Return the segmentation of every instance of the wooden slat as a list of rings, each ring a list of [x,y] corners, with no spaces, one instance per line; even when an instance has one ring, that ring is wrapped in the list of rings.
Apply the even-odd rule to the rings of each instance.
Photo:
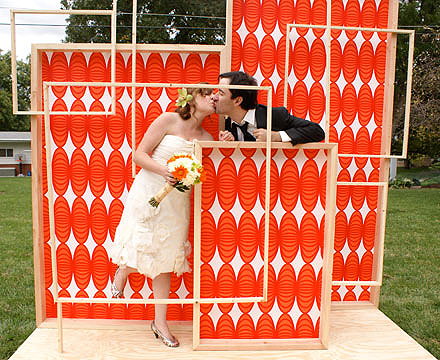
[[[351,31],[374,32],[384,33],[403,34],[409,34],[414,30],[408,30],[392,28],[376,28],[360,27],[340,26],[336,26],[332,25],[330,29],[347,31]],[[326,25],[320,25],[300,24],[288,24],[289,27],[296,28],[321,29],[326,29],[329,27]]]
[[[256,142],[234,141],[200,141],[199,144],[204,147],[223,148],[266,148],[266,142]],[[312,143],[292,145],[290,142],[272,142],[271,148],[276,149],[330,149],[336,144],[332,143]]]
[[[226,37],[225,50],[224,67],[221,67],[221,72],[224,72],[231,71],[232,46],[232,28],[233,6],[233,0],[226,0]]]
[[[196,88],[210,88],[214,89],[221,88],[234,89],[257,90],[263,90],[270,91],[273,89],[269,86],[238,85],[203,84],[177,83],[140,83],[118,82],[77,82],[65,81],[61,82],[45,81],[44,84],[51,86],[107,86],[128,87],[146,87],[169,88],[189,87]]]
[[[382,285],[381,281],[368,281],[356,280],[350,281],[347,280],[343,281],[332,281],[332,285],[335,286],[380,286]]]
[[[199,298],[201,299],[193,298],[161,298],[157,299],[151,298],[90,298],[68,297],[58,297],[54,302],[67,303],[75,303],[98,304],[191,304],[200,303],[211,304],[224,303],[228,304],[241,303],[256,303],[265,301],[264,297],[246,297],[224,298]]]
[[[330,93],[331,77],[331,32],[331,1],[327,1],[327,8],[326,29],[326,33],[327,33],[325,38],[326,52],[325,87],[325,98],[326,96],[325,105],[325,142],[329,142],[330,128],[330,101],[331,97]]]
[[[46,300],[44,270],[44,248],[43,207],[43,175],[40,171],[42,168],[42,129],[41,127],[42,117],[33,115],[31,118],[31,153],[32,159],[31,163],[32,185],[32,210],[33,234],[34,281],[36,324],[38,327],[46,318]],[[41,101],[42,97],[41,90],[41,71],[39,71],[41,64],[40,57],[35,47],[32,47],[31,64],[31,109],[35,111],[41,107]]]
[[[136,44],[137,52],[169,52],[173,53],[186,52],[194,52],[206,54],[207,53],[219,53],[224,49],[224,45],[199,45],[177,44]],[[40,43],[35,45],[39,51],[86,51],[111,52],[111,43],[73,43],[53,44]],[[117,51],[128,52],[132,50],[132,44],[126,44],[116,43],[115,46]]]
[[[86,10],[88,9],[82,10],[30,10],[14,9],[10,11],[13,11],[14,13],[23,14],[40,14],[44,15],[48,14],[55,15],[61,15],[65,14],[65,15],[69,14],[74,15],[110,15],[112,14],[112,10]]]
[[[411,95],[412,84],[413,66],[414,46],[415,34],[415,30],[410,34],[409,43],[408,57],[407,76],[406,97],[405,108],[404,129],[403,144],[403,148],[402,155],[405,159],[407,157],[407,153],[409,134],[409,121],[410,117]]]
[[[113,0],[113,4],[111,18],[111,42],[110,47],[111,45],[111,82],[114,83],[116,82],[116,42],[117,10],[117,0]],[[116,89],[114,85],[111,85],[111,113],[116,115]]]
[[[230,339],[226,342],[222,339],[201,339],[199,347],[195,350],[204,351],[251,351],[278,350],[276,351],[291,350],[320,350],[325,349],[319,339],[240,339]]]
[[[57,303],[57,321],[58,341],[58,352],[61,353],[63,352],[63,336],[62,317],[62,305],[61,303]]]
[[[266,168],[265,191],[265,220],[264,243],[264,253],[263,260],[264,264],[263,269],[263,295],[264,301],[267,301],[268,291],[268,281],[269,259],[269,237],[270,203],[270,195],[271,183],[270,179],[271,171],[271,166],[272,154],[271,150],[272,144],[271,136],[272,128],[272,89],[270,88],[268,92],[267,99],[267,131],[265,152],[266,154]]]
[[[407,158],[402,155],[398,155],[380,154],[382,155],[374,154],[338,154],[338,157],[341,158],[377,158],[381,159],[381,158],[385,159],[389,159],[393,158],[398,159],[402,159]]]
[[[13,10],[10,10],[11,33],[11,74],[12,88],[12,92],[13,114],[16,114],[18,111],[17,84],[17,80],[16,57],[16,43],[15,18],[15,14]]]
[[[111,15],[112,20],[111,39],[111,45],[110,43],[112,57],[111,62],[111,81],[115,83],[116,34],[116,6],[117,0],[113,0],[113,10],[32,10],[10,9],[11,27],[11,70],[12,92],[12,107],[14,115],[44,115],[43,112],[36,112],[36,110],[28,111],[18,111],[17,86],[16,53],[16,31],[15,14],[29,15],[36,14],[42,15],[43,14],[66,14],[89,15]],[[114,115],[116,111],[116,96],[115,87],[112,85],[112,109],[110,115]],[[73,50],[70,46],[72,44],[65,44],[64,49]],[[58,43],[57,48],[61,47]]]
[[[344,182],[340,181],[342,182],[337,182],[337,185],[340,186],[388,186],[388,182],[382,181],[384,182],[354,182],[356,181],[350,182]]]
[[[289,65],[289,61],[290,43],[290,35],[289,37],[290,31],[290,27],[288,23],[286,33],[289,36],[286,36],[286,43],[285,47],[286,51],[285,57],[285,61],[284,82],[284,91],[283,106],[287,108],[287,101],[288,81],[289,72],[288,74]]]
[[[113,82],[44,82],[43,85],[48,86],[73,86],[71,87],[93,86],[97,87],[102,86],[110,86],[112,89],[112,94],[115,87],[130,87],[133,89],[139,87],[178,88],[176,87],[208,88],[217,89],[215,88],[242,89],[267,90],[271,95],[271,87],[265,86],[230,85],[194,84],[158,83],[134,83],[136,82],[128,83],[117,82],[111,81]],[[69,115],[73,114],[78,115],[114,115],[113,110],[109,112],[105,111],[55,111],[51,110],[48,114]],[[115,108],[112,104],[112,109],[116,109]],[[112,96],[112,102],[113,100],[113,94]],[[29,112],[25,112],[26,115]]]
[[[327,349],[328,345],[330,322],[331,292],[333,263],[334,241],[336,202],[336,190],[337,168],[337,155],[338,147],[335,143],[332,149],[328,149],[327,164],[326,191],[325,212],[324,246],[323,253],[322,283],[321,294],[320,335],[320,339],[323,347]]]
[[[201,252],[201,214],[202,210],[201,203],[201,186],[196,186],[194,190],[194,232],[193,236],[194,240],[193,259],[193,293],[194,298],[199,299],[200,297],[200,284]],[[199,346],[200,338],[200,303],[198,303],[193,305],[193,335],[192,348],[195,349]],[[202,149],[198,142],[195,142],[194,147],[195,158],[202,162]]]
[[[136,46],[137,38],[136,34],[137,24],[137,0],[133,0],[132,11],[132,79],[132,83],[136,83],[136,65],[137,61],[136,56]],[[131,121],[132,125],[131,127],[132,135],[131,139],[132,143],[132,161],[131,159],[132,167],[132,178],[134,178],[136,174],[136,164],[134,160],[134,156],[136,148],[136,88],[132,86],[132,102]]]

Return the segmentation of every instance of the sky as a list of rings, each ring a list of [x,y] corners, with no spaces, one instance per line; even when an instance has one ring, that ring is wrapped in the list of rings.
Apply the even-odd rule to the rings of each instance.
[[[15,14],[16,30],[16,43],[17,59],[24,59],[31,53],[31,43],[60,43],[64,36],[64,26],[43,26],[17,25],[20,24],[50,24],[65,25],[65,15],[51,15],[21,14]],[[10,9],[53,10],[60,9],[60,0],[0,0],[0,48],[3,54],[11,49],[10,20]]]

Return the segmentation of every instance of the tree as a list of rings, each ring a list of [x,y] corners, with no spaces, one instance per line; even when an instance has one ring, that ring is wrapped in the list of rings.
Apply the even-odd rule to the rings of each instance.
[[[440,65],[438,61],[440,53],[439,47],[440,35],[438,28],[440,24],[440,7],[438,7],[437,0],[400,0],[399,13],[399,27],[416,29],[415,38],[412,95],[412,101],[410,117],[410,132],[408,152],[409,157],[413,158],[423,154],[433,157],[440,156],[436,144],[440,144],[440,137],[438,133],[440,117],[440,108],[438,104],[440,100],[440,94],[433,81],[440,75]],[[395,85],[394,108],[393,131],[395,135],[392,146],[396,153],[400,151],[402,144],[407,71],[408,37],[399,36],[397,46],[396,73]]]
[[[225,40],[225,1],[219,1],[209,2],[205,0],[194,0],[189,3],[173,0],[138,0],[137,5],[137,43],[164,43],[197,44],[223,44]],[[86,16],[72,15],[68,17],[65,42],[80,42],[84,43],[95,42],[111,42],[111,21],[110,16]],[[117,43],[131,43],[132,11],[132,0],[119,0],[117,4]],[[112,9],[112,0],[61,0],[62,9]]]
[[[400,0],[399,5],[399,17],[398,19],[399,27],[412,28],[416,29],[415,40],[414,57],[417,58],[423,52],[430,52],[431,42],[436,37],[435,27],[440,25],[440,7],[438,7],[437,0]],[[399,96],[405,94],[405,87],[407,68],[408,37],[404,36],[398,36],[398,42],[396,68],[396,81]]]
[[[427,155],[432,158],[436,158],[440,157],[440,55],[440,31],[436,31],[437,35],[436,39],[432,41],[431,47],[418,55],[415,62],[413,78],[412,99],[410,118],[410,126],[408,152],[410,159],[418,158],[421,154]],[[396,133],[401,136],[403,131],[403,126],[400,125],[397,129]],[[395,147],[401,146],[401,141],[395,143]]]
[[[30,127],[29,116],[25,115],[13,115],[12,102],[12,91],[11,68],[11,60],[10,51],[2,55],[0,50],[0,131],[29,131]],[[30,99],[30,66],[29,55],[26,61],[17,61],[17,80],[18,84],[17,89],[18,106],[19,110],[25,111],[30,109],[29,101]]]

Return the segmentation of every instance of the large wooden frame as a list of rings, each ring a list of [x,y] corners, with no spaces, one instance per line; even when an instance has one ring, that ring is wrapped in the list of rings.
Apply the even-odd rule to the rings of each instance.
[[[200,301],[194,304],[193,330],[193,349],[198,350],[251,350],[262,349],[266,350],[311,349],[328,349],[329,323],[331,300],[331,295],[334,233],[336,202],[337,151],[337,144],[331,143],[311,143],[309,144],[296,145],[292,148],[305,149],[325,149],[327,153],[327,164],[325,220],[323,260],[323,276],[321,290],[322,294],[321,315],[319,334],[319,339],[200,339]],[[271,143],[269,138],[266,143],[262,142],[198,142],[196,148],[196,155],[201,156],[202,148],[240,148],[291,149],[292,145],[288,143]],[[196,186],[194,197],[195,210],[194,215],[194,275],[200,278],[200,237],[201,209],[201,188]],[[264,270],[266,277],[268,253],[268,232],[265,230],[264,262]],[[265,229],[268,229],[269,193],[266,190],[266,214],[265,218],[266,224]],[[200,296],[200,283],[194,282],[194,297]],[[270,183],[269,171],[266,170],[266,183]],[[271,123],[268,115],[268,128]],[[270,151],[266,150],[266,159]],[[266,160],[266,166],[270,162]]]
[[[270,192],[265,193],[265,209],[264,264],[264,276],[263,297],[231,298],[200,298],[200,215],[201,193],[200,188],[196,187],[195,200],[195,209],[194,234],[195,238],[194,261],[194,299],[90,299],[66,297],[58,297],[57,282],[56,246],[54,229],[53,188],[51,181],[52,172],[51,167],[50,115],[58,112],[51,112],[48,106],[45,106],[45,118],[50,120],[45,122],[45,128],[47,143],[46,154],[47,158],[49,213],[52,267],[55,290],[54,300],[57,304],[58,347],[61,353],[63,349],[62,312],[62,303],[113,303],[136,304],[153,304],[190,303],[194,304],[194,319],[198,320],[193,322],[193,348],[199,350],[232,348],[243,347],[243,340],[235,341],[229,346],[222,340],[200,340],[200,303],[233,303],[266,301],[267,297],[268,275],[269,208]],[[301,148],[328,149],[328,158],[327,189],[324,258],[324,264],[322,290],[323,295],[322,314],[322,320],[320,324],[320,340],[305,341],[289,340],[261,340],[252,342],[245,347],[252,348],[261,348],[263,343],[265,348],[325,348],[328,344],[328,321],[330,305],[331,272],[334,226],[336,173],[337,163],[337,144],[306,144]],[[120,87],[193,87],[255,89],[268,91],[268,107],[271,108],[271,87],[256,87],[227,85],[183,84],[154,84],[112,83],[112,85]],[[272,147],[271,138],[268,136],[266,143],[216,142],[200,142],[196,144],[196,155],[200,157],[202,147],[254,147],[266,149],[266,158],[270,156]],[[48,90],[50,86],[108,86],[108,83],[81,83],[59,82],[43,82],[44,103],[48,105]],[[266,161],[266,189],[270,189],[270,161]],[[280,144],[273,147],[280,148],[291,148],[290,144]],[[271,129],[271,113],[269,110],[268,123],[268,129]]]
[[[377,186],[381,188],[379,195],[378,215],[379,219],[375,239],[375,250],[373,268],[373,281],[332,281],[333,286],[371,286],[373,290],[373,302],[377,307],[379,303],[379,292],[382,284],[385,231],[388,185],[388,180],[383,174],[388,172],[390,158],[405,159],[407,156],[412,83],[412,76],[415,34],[415,30],[407,30],[397,29],[397,20],[392,13],[388,29],[375,28],[335,26],[331,25],[331,2],[327,2],[327,25],[293,24],[287,24],[286,49],[290,46],[290,34],[293,28],[322,29],[327,30],[326,43],[326,68],[329,69],[331,60],[330,32],[332,29],[345,31],[352,30],[356,31],[388,33],[390,44],[387,48],[387,71],[386,75],[387,93],[392,99],[394,74],[390,74],[390,68],[394,69],[397,34],[409,35],[407,77],[403,142],[401,155],[391,155],[391,131],[387,131],[382,147],[382,154],[338,154],[338,158],[378,158],[383,160],[384,169],[381,176],[382,181],[376,182],[337,182],[336,186]],[[325,142],[329,142],[329,120],[330,96],[326,96],[325,111]],[[386,118],[390,120],[390,129],[392,120],[393,102],[391,100],[385,103],[384,111]],[[330,95],[330,72],[326,70],[325,93]],[[286,51],[285,64],[285,79],[288,78],[289,51]],[[284,106],[287,106],[287,93],[288,81],[284,82]],[[399,3],[395,2],[389,6],[396,13]]]
[[[115,82],[116,37],[116,20],[117,0],[113,0],[113,6],[112,10],[22,10],[12,9],[10,10],[11,22],[11,67],[12,89],[13,115],[43,115],[44,111],[32,110],[34,104],[31,100],[31,111],[18,111],[17,86],[16,51],[16,33],[15,14],[57,14],[86,15],[111,15],[111,21],[111,83]],[[94,115],[115,115],[116,100],[115,87],[111,86],[112,91],[111,95],[112,99],[111,110],[110,112],[76,112],[77,115],[83,114]]]
[[[414,48],[415,30],[388,29],[376,28],[352,27],[325,25],[291,24],[287,24],[286,49],[290,48],[289,47],[291,28],[324,29],[327,31],[326,44],[327,50],[326,55],[327,69],[330,68],[331,55],[330,36],[330,30],[337,30],[352,31],[375,32],[387,33],[395,35],[404,34],[409,35],[408,63],[407,74],[406,96],[404,122],[404,134],[401,155],[382,154],[378,155],[370,154],[338,154],[338,157],[349,157],[380,158],[391,159],[389,158],[402,159],[406,159],[407,154],[409,131],[409,125],[412,83],[412,75]],[[329,120],[330,96],[326,96],[325,115],[325,123],[326,135],[325,142],[329,142]],[[288,78],[289,51],[286,51],[285,70],[285,79]],[[325,93],[330,95],[330,84],[329,71],[327,71]],[[288,81],[284,82],[284,105],[286,108],[287,102],[287,93]]]
[[[135,44],[136,34],[136,30],[134,26],[133,33],[133,44],[109,44],[101,44],[99,47],[105,51],[108,48],[111,52],[112,63],[111,68],[111,83],[104,83],[112,88],[112,107],[110,112],[102,111],[51,111],[50,114],[67,115],[75,114],[78,115],[114,115],[116,98],[115,87],[115,65],[114,65],[116,50],[123,51],[131,50],[133,59],[135,59],[138,51],[180,52],[191,51],[197,51],[201,53],[219,53],[222,65],[225,58],[225,50],[224,46],[208,45],[192,45],[172,44],[168,45],[162,44]],[[87,51],[96,50],[96,45],[88,44],[71,44],[64,46],[49,44],[38,45],[38,51],[49,50],[57,50],[66,48],[79,51],[83,50]],[[135,148],[136,127],[134,126],[136,119],[135,107],[136,97],[134,96],[135,86],[132,86],[132,130],[132,151],[134,154]],[[136,84],[136,61],[132,62],[132,80],[131,84]],[[73,83],[69,83],[70,86],[90,86],[97,83]],[[132,177],[135,178],[135,168],[133,159],[132,162]],[[45,112],[39,111],[30,111],[35,115],[41,115]],[[53,83],[54,86],[58,85],[62,87],[61,83],[57,84]],[[135,9],[133,15],[135,18]]]
[[[46,318],[46,313],[44,287],[44,272],[43,225],[43,200],[41,196],[41,192],[43,180],[40,172],[42,161],[42,157],[41,150],[42,146],[43,130],[40,125],[42,119],[40,115],[44,115],[44,111],[38,110],[42,108],[41,100],[43,99],[41,72],[41,53],[45,51],[61,51],[65,50],[82,51],[93,51],[112,52],[113,48],[112,44],[32,44],[32,55],[31,72],[32,76],[31,87],[31,104],[32,114],[31,119],[32,139],[31,143],[32,153],[32,174],[39,174],[32,177],[33,228],[34,248],[34,271],[35,293],[36,321],[38,327]],[[140,52],[169,52],[173,53],[197,51],[201,53],[215,53],[220,55],[220,70],[225,70],[224,64],[226,55],[224,46],[206,45],[162,44],[137,44],[136,49]],[[114,49],[125,53],[133,49],[131,44],[116,44]],[[71,112],[51,111],[50,114],[62,115],[63,114],[79,114],[79,112]],[[83,86],[96,85],[96,83],[87,83]],[[67,83],[73,87],[80,83]],[[111,86],[113,83],[103,83],[107,86]],[[54,86],[59,85],[60,87],[62,83],[54,83]],[[132,86],[132,83],[126,83],[125,86]],[[194,83],[189,85],[194,88]],[[103,111],[98,114],[103,115]],[[203,85],[204,88],[209,85]],[[210,86],[217,88],[219,86]],[[111,69],[115,69],[114,65]],[[165,84],[160,84],[161,87]]]
[[[194,228],[195,257],[194,262],[194,299],[123,299],[58,297],[58,277],[56,257],[56,243],[54,209],[54,201],[52,179],[52,158],[50,127],[50,114],[60,114],[60,112],[49,110],[49,86],[96,86],[133,87],[149,87],[172,88],[180,87],[245,89],[258,90],[266,90],[268,94],[268,108],[271,109],[272,87],[258,86],[229,85],[189,84],[136,83],[119,83],[115,82],[109,83],[83,82],[43,82],[43,95],[45,123],[46,152],[49,212],[49,221],[51,252],[52,273],[54,288],[54,301],[57,305],[58,350],[63,353],[62,312],[62,303],[100,303],[115,304],[119,303],[126,304],[196,304],[194,309],[198,309],[197,304],[203,303],[243,303],[267,301],[268,281],[269,213],[270,192],[266,190],[265,199],[265,212],[264,259],[263,297],[225,298],[200,298],[200,221],[195,221]],[[266,151],[266,189],[270,189],[270,162],[267,158],[270,157],[271,137],[267,137],[266,143],[259,143],[260,147],[264,147]],[[267,121],[269,130],[272,126],[272,120],[271,111],[269,111]],[[196,195],[195,202],[200,208],[201,196],[200,190]],[[198,322],[194,322],[194,334],[199,334]],[[196,150],[196,156],[201,157],[201,150],[199,146]],[[218,144],[217,142],[207,142],[208,146]],[[78,113],[71,111],[67,111],[62,114]],[[247,145],[253,147],[253,143]],[[234,147],[239,146],[235,143]],[[195,343],[194,348],[198,347]]]

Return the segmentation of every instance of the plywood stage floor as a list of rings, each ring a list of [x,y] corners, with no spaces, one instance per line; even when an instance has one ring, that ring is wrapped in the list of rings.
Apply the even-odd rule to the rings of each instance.
[[[311,360],[326,359],[349,360],[357,359],[380,360],[407,360],[435,359],[432,355],[382,313],[372,305],[368,304],[354,308],[333,306],[331,313],[330,337],[328,350],[262,351],[192,351],[192,328],[186,324],[172,323],[171,329],[181,342],[181,346],[175,349],[167,348],[154,338],[149,327],[150,321],[118,321],[110,320],[99,322],[95,320],[81,320],[63,319],[64,352],[60,355],[57,350],[57,338],[56,319],[47,320],[30,335],[11,358],[15,360],[24,359],[29,360],[46,359],[122,359],[175,360],[179,359],[192,360],[201,359],[205,360],[216,359],[234,360],[239,359],[286,359]]]

